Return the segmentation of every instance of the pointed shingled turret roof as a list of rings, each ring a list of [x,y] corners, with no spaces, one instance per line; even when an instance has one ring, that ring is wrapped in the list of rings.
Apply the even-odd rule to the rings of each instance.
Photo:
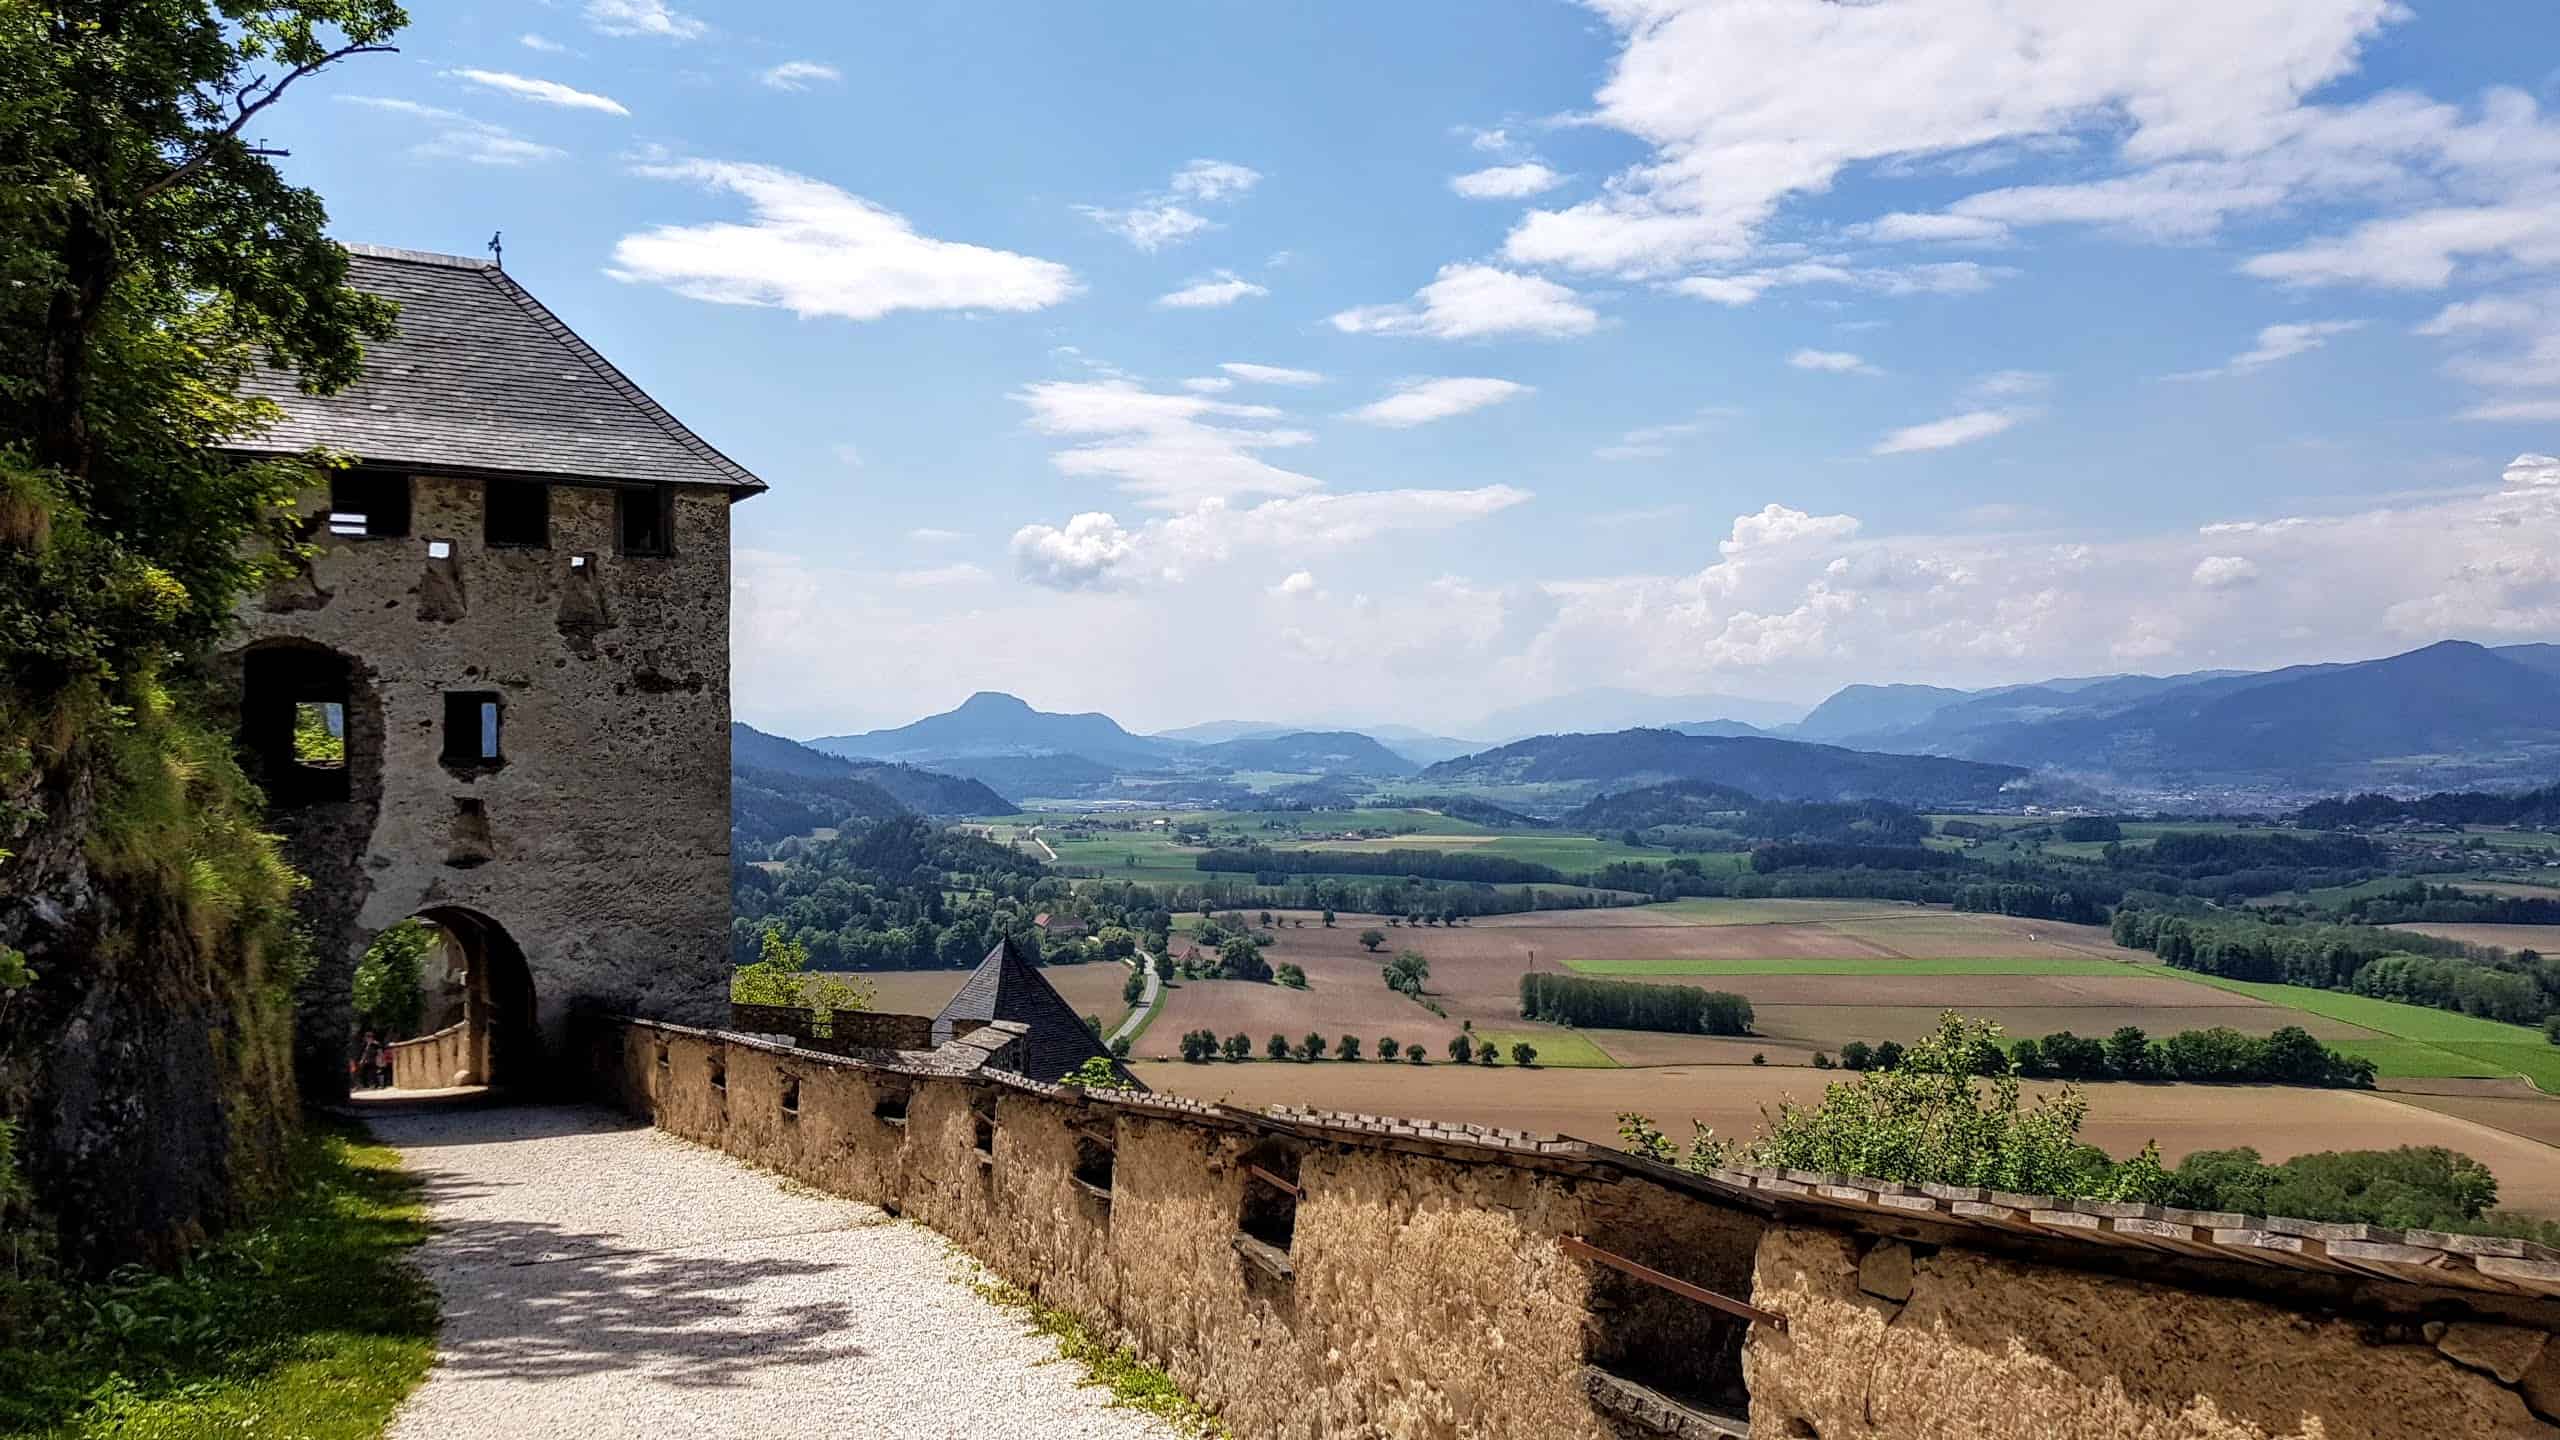
[[[1014,1021],[1030,1027],[1011,1052],[1019,1058],[1020,1073],[1033,1080],[1053,1083],[1091,1058],[1111,1059],[1110,1053],[1072,1007],[1007,938],[998,942],[951,1000],[934,1017],[933,1038],[937,1045],[950,1040],[955,1020]]]

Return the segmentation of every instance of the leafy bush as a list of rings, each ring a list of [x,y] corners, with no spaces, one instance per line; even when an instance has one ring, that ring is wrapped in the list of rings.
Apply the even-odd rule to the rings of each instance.
[[[1376,1050],[1381,1061],[1392,1062],[1400,1058],[1402,1047],[1399,1041],[1391,1037],[1382,1037],[1377,1041]]]
[[[1230,1062],[1242,1062],[1250,1057],[1252,1046],[1249,1038],[1244,1032],[1237,1032],[1226,1039],[1223,1046],[1224,1058]]]
[[[1473,1048],[1472,1043],[1466,1034],[1462,1033],[1452,1037],[1446,1048],[1451,1061],[1458,1064],[1467,1064],[1473,1057]]]
[[[1275,1032],[1268,1039],[1265,1047],[1268,1058],[1274,1061],[1284,1061],[1291,1058],[1292,1048],[1289,1041],[1285,1036]]]
[[[1513,1043],[1510,1047],[1510,1058],[1513,1064],[1524,1068],[1532,1066],[1537,1058],[1538,1052],[1534,1045],[1525,1041]]]
[[[1328,1048],[1326,1037],[1316,1032],[1309,1032],[1299,1043],[1297,1050],[1297,1058],[1303,1062],[1314,1062],[1324,1058]]]
[[[1308,981],[1303,968],[1294,963],[1284,963],[1276,967],[1274,974],[1274,982],[1283,987],[1304,990],[1308,988]]]
[[[1421,952],[1411,949],[1399,950],[1391,962],[1382,968],[1382,977],[1388,987],[1401,993],[1418,998],[1423,994],[1430,972],[1428,961]]]
[[[1336,1039],[1334,1050],[1335,1056],[1338,1060],[1356,1062],[1362,1058],[1362,1043],[1358,1037],[1347,1033]]]

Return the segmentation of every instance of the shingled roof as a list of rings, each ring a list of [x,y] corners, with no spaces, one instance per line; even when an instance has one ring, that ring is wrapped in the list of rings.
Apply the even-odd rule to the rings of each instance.
[[[676,420],[501,269],[472,258],[349,245],[349,284],[401,304],[396,335],[367,345],[361,377],[333,396],[306,395],[289,372],[259,366],[242,390],[273,400],[285,413],[280,425],[233,448],[250,453],[296,453],[317,445],[352,453],[364,464],[549,478],[714,486],[750,495],[766,484]]]
[[[933,1018],[936,1044],[950,1040],[953,1020],[1013,1021],[1029,1027],[1010,1054],[1019,1073],[1035,1081],[1054,1082],[1091,1058],[1112,1059],[1109,1052],[1073,1008],[1007,938],[993,948],[952,999]]]

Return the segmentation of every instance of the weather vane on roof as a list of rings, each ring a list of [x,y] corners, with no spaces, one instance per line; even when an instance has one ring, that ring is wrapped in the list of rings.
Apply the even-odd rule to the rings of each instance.
[[[493,262],[498,268],[503,269],[503,254],[502,231],[494,231],[486,246],[493,257]]]

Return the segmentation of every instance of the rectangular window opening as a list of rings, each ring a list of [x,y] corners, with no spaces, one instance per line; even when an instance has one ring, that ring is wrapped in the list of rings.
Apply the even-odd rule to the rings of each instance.
[[[673,495],[670,487],[617,489],[616,498],[620,552],[627,556],[664,556],[672,553]]]
[[[493,479],[486,482],[484,522],[486,543],[494,548],[547,548],[549,543],[549,486],[534,481]]]
[[[328,528],[332,535],[357,538],[399,538],[410,534],[410,483],[405,475],[365,471],[342,471],[331,476]]]
[[[456,767],[493,768],[504,762],[501,744],[502,698],[494,692],[447,692],[444,696],[444,711],[442,763]]]
[[[445,539],[429,539],[426,543],[427,556],[433,560],[450,559],[453,554],[452,541]]]

